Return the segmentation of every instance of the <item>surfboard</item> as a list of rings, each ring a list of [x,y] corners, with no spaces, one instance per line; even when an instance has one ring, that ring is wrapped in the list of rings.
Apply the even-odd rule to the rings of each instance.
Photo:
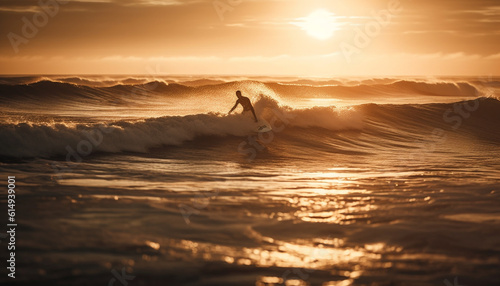
[[[263,133],[272,131],[272,127],[267,123],[262,123],[260,121],[258,127],[256,131],[258,133]]]

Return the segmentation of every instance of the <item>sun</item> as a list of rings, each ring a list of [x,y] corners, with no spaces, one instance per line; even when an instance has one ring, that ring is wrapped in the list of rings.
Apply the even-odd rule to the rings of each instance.
[[[320,9],[303,18],[299,18],[297,22],[292,23],[300,27],[304,30],[311,36],[320,40],[326,40],[331,38],[336,30],[337,30],[337,26],[335,14],[324,9]]]

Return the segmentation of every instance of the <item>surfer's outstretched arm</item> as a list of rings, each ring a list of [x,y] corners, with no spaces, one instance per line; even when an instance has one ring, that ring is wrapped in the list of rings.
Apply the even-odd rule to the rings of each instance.
[[[236,101],[235,105],[233,107],[228,113],[229,115],[233,110],[234,112],[234,109],[238,106],[239,102],[239,101],[240,100]]]

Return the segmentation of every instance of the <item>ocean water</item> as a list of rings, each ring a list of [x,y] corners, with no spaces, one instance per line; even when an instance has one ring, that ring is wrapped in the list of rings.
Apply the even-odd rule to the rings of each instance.
[[[76,76],[0,77],[0,171],[7,187],[7,176],[16,176],[16,279],[7,278],[8,271],[3,267],[0,283],[11,285],[319,285],[329,286],[369,285],[500,285],[500,79],[488,77],[466,78],[337,78],[208,77]],[[259,119],[274,127],[272,132],[258,134],[250,114],[227,114],[236,99],[236,89],[252,100]],[[7,221],[7,190],[1,194],[2,221]],[[7,240],[2,238],[0,249],[2,261],[8,259]]]

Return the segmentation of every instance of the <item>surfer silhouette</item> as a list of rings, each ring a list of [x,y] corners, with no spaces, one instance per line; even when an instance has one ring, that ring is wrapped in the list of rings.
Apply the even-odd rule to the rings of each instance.
[[[256,123],[257,122],[258,122],[254,109],[249,98],[242,96],[241,90],[240,92],[239,89],[236,93],[236,95],[238,98],[234,106],[229,112],[228,114],[232,114],[230,113],[239,105],[237,104],[241,104],[243,108],[243,113],[250,111],[251,111],[254,117]]]

